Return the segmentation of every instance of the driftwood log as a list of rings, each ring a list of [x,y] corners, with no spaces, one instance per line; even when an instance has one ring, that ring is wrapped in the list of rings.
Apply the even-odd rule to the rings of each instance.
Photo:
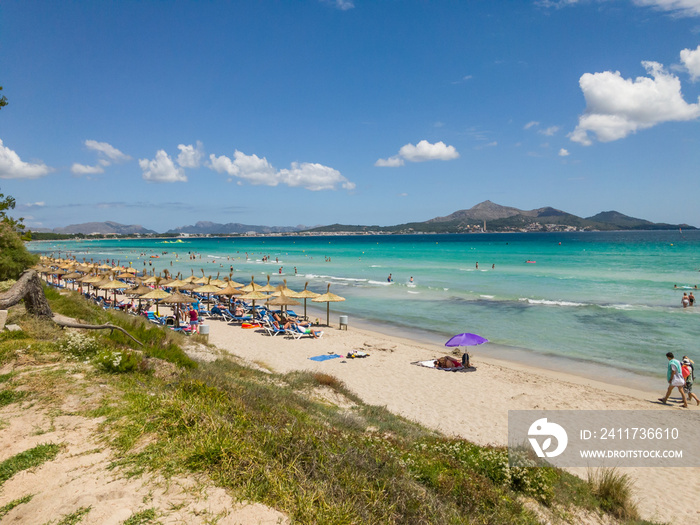
[[[64,327],[91,330],[103,330],[107,329],[111,331],[117,330],[123,333],[142,347],[143,344],[122,328],[108,323],[100,325],[85,324],[73,318],[53,313],[43,291],[42,281],[34,270],[26,270],[15,284],[6,292],[0,294],[0,309],[6,309],[17,304],[24,299],[26,310],[32,315],[39,317],[50,319],[59,326]]]
[[[9,290],[0,295],[0,309],[7,309],[24,299],[26,309],[31,315],[51,319],[53,315],[49,304],[43,291],[42,281],[34,270],[26,270]]]
[[[52,320],[58,325],[62,327],[83,329],[92,330],[101,330],[108,329],[111,331],[117,330],[123,333],[128,337],[143,347],[143,344],[122,328],[108,323],[100,325],[94,325],[81,323],[75,319],[58,314],[54,314]]]

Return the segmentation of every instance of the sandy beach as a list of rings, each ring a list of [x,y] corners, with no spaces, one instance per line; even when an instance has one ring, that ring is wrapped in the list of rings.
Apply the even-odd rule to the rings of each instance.
[[[449,349],[416,343],[412,341],[350,326],[347,331],[332,327],[321,327],[325,334],[317,341],[308,336],[298,340],[275,336],[214,320],[204,320],[210,327],[209,342],[222,350],[275,372],[306,370],[323,372],[337,377],[366,403],[384,407],[393,412],[450,436],[456,436],[481,444],[506,445],[509,410],[549,409],[614,410],[682,410],[675,406],[663,407],[655,401],[664,391],[664,384],[653,385],[657,390],[643,391],[596,381],[578,376],[488,358],[488,346],[478,347],[472,351],[476,372],[452,373],[415,366],[410,363],[449,354]],[[672,512],[669,507],[669,494],[695,494],[700,488],[700,468],[621,468],[634,479],[637,504],[644,518],[673,523],[700,523],[700,505],[694,497],[673,498]],[[370,356],[362,359],[337,358],[320,362],[309,360],[313,356],[334,353],[344,355],[357,350],[366,351]],[[571,469],[575,474],[586,477],[586,468]],[[688,410],[700,410],[695,404]]]

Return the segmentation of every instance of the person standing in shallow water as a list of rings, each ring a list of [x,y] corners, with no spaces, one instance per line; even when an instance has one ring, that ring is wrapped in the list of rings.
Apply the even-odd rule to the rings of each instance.
[[[694,306],[695,298],[692,292],[690,292],[688,296],[689,304],[690,307]]]

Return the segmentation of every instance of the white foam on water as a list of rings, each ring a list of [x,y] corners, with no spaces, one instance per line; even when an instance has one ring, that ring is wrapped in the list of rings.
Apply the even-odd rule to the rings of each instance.
[[[390,282],[384,281],[385,282],[380,281],[368,280],[368,284],[378,285],[385,286],[389,286],[395,283],[392,282]]]
[[[409,290],[406,292],[409,294],[419,294],[421,293],[417,291],[413,291]]]
[[[490,295],[480,295],[480,297],[490,299],[492,299],[496,296]]]
[[[570,306],[574,307],[585,306],[591,306],[589,304],[567,301],[559,301],[543,299],[537,299],[521,298],[518,300],[533,304],[551,306]]]

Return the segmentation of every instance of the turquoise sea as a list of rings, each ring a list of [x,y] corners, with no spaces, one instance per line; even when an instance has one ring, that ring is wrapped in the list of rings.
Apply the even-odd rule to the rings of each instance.
[[[150,239],[29,243],[30,251],[97,261],[109,260],[135,268],[198,275],[228,276],[233,266],[233,278],[240,282],[256,281],[265,284],[268,274],[275,285],[286,279],[289,287],[299,291],[308,280],[310,290],[323,293],[330,282],[331,291],[346,298],[345,302],[331,304],[331,323],[337,323],[338,314],[349,314],[351,321],[368,321],[376,328],[432,342],[440,342],[459,332],[474,332],[496,344],[478,347],[475,352],[612,380],[663,389],[663,381],[656,384],[665,374],[667,350],[699,360],[700,305],[684,310],[680,304],[683,291],[690,292],[700,281],[700,231],[656,231],[652,232],[596,232],[497,234],[292,237],[248,237],[189,239],[179,244]],[[324,306],[313,315],[325,319]]]

